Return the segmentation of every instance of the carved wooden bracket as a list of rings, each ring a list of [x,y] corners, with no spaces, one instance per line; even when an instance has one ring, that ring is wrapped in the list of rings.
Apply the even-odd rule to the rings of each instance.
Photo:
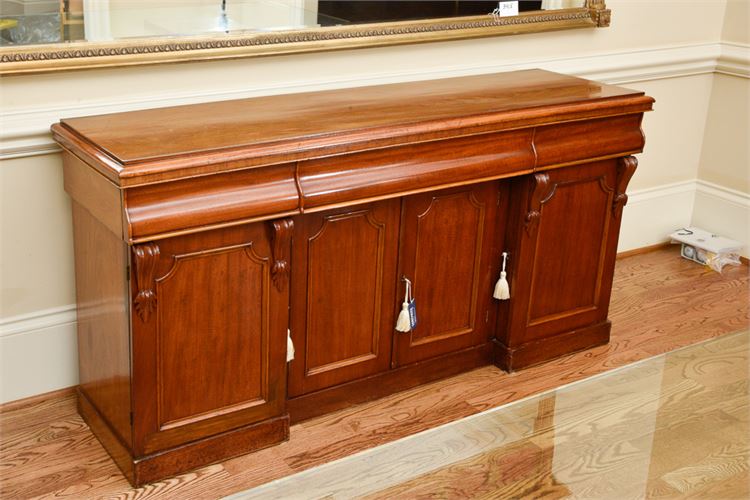
[[[593,20],[596,24],[597,27],[609,27],[611,20],[611,11],[607,9],[604,0],[590,0],[588,4],[589,10]]]
[[[283,291],[288,281],[290,269],[290,261],[291,241],[293,226],[293,222],[290,218],[272,221],[273,230],[272,234],[273,256],[273,263],[271,271],[272,280],[278,291]]]
[[[159,246],[152,242],[133,247],[134,260],[136,279],[136,288],[138,292],[134,300],[135,309],[142,321],[148,322],[151,314],[156,309],[156,298],[154,277],[155,265],[160,253]]]
[[[612,216],[619,219],[623,208],[626,204],[628,199],[626,192],[627,185],[635,172],[638,162],[634,156],[629,156],[618,159],[615,192],[612,207]]]
[[[529,201],[529,205],[525,220],[525,226],[528,234],[532,235],[538,225],[541,214],[541,207],[543,203],[549,200],[554,192],[554,186],[550,186],[549,175],[545,173],[538,173],[533,175],[534,185]]]

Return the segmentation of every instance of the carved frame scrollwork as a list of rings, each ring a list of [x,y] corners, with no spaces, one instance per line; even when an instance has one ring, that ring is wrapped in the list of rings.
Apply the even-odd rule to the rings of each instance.
[[[271,270],[272,281],[279,292],[283,292],[289,279],[290,267],[291,241],[293,230],[293,221],[289,219],[276,220],[271,222],[272,228],[272,248],[273,264]]]
[[[150,242],[133,247],[135,282],[137,293],[133,301],[134,307],[141,320],[145,323],[149,321],[151,314],[155,311],[157,298],[156,296],[154,275],[156,264],[160,254],[160,249],[156,243]]]
[[[555,191],[556,185],[550,183],[549,175],[546,173],[537,173],[533,175],[533,185],[529,200],[528,210],[525,219],[525,226],[528,236],[533,235],[538,225],[541,215],[542,205],[551,199]]]
[[[530,12],[511,17],[495,18],[490,15],[341,26],[288,31],[165,38],[144,38],[105,42],[75,42],[39,45],[0,47],[0,74],[6,75],[104,67],[113,67],[203,60],[236,58],[345,49],[518,34],[578,28],[607,27],[610,22],[610,11],[606,8],[605,0],[585,0],[584,7],[549,11]]]
[[[636,157],[632,156],[618,158],[617,169],[617,174],[615,192],[612,204],[612,214],[614,218],[619,218],[622,212],[623,207],[627,204],[628,197],[626,191],[628,185],[637,168],[638,162]]]

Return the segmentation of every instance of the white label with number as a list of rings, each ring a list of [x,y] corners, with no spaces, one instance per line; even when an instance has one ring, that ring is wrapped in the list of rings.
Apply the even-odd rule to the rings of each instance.
[[[504,2],[499,2],[495,13],[500,17],[515,16],[519,14],[519,1],[506,1]]]

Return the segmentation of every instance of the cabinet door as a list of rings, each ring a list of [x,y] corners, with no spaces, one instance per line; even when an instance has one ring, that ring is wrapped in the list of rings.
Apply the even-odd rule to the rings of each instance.
[[[606,341],[608,333],[607,317],[622,206],[627,198],[624,193],[627,183],[635,169],[635,158],[609,160],[533,174],[516,185],[519,203],[525,210],[518,218],[520,222],[513,238],[511,307],[508,331],[500,334],[501,341],[511,351],[527,343],[541,341],[560,334],[568,334],[568,339],[561,338],[534,353],[525,353],[515,366],[521,366],[543,360],[545,351],[551,357]],[[604,335],[604,340],[586,339],[587,335]],[[595,325],[603,325],[596,331],[581,330]]]
[[[288,312],[288,284],[285,279],[291,233],[290,220],[274,224],[260,223],[171,238],[133,246],[131,278],[132,302],[134,420],[136,456],[146,454],[283,414],[285,410],[286,339]]]
[[[289,368],[289,395],[295,396],[388,370],[391,352],[391,336],[394,323],[393,308],[395,293],[398,244],[399,200],[395,199],[302,216],[295,219],[292,282],[292,308],[291,329],[296,355]]]
[[[485,183],[410,196],[403,199],[399,275],[412,280],[418,324],[410,333],[395,333],[394,367],[488,342],[495,319],[495,308],[491,301],[497,270],[499,237],[505,230],[498,216],[498,206],[503,200],[500,183]],[[403,300],[404,286],[400,283],[397,304],[399,310]]]

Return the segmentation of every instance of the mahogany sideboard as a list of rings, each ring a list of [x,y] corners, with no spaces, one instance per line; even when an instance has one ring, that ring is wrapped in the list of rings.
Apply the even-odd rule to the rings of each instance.
[[[246,99],[62,120],[51,128],[63,151],[65,188],[73,200],[80,372],[79,411],[130,481],[139,485],[287,440],[290,423],[490,363],[510,371],[609,341],[607,313],[625,191],[645,142],[640,123],[654,101],[640,92],[539,70]],[[405,295],[405,277],[412,281],[418,324],[408,333],[394,329]],[[492,298],[504,251],[507,255],[508,301]]]

